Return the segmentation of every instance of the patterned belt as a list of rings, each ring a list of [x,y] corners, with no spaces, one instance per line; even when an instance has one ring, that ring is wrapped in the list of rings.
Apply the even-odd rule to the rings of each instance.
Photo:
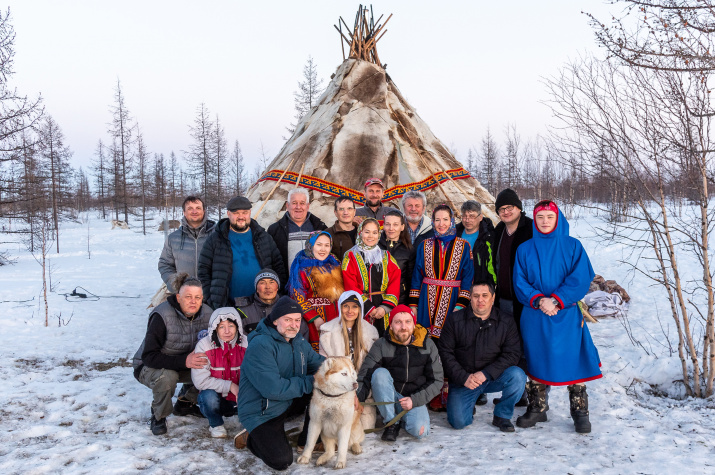
[[[332,305],[332,303],[329,299],[325,298],[316,297],[312,298],[307,298],[308,303],[312,306],[325,306]]]
[[[444,287],[461,287],[461,280],[443,280],[427,278],[424,278],[423,281],[424,284],[432,285],[436,285]]]

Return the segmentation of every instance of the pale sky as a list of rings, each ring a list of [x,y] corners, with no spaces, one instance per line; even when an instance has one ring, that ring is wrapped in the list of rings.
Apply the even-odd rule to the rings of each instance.
[[[341,15],[351,26],[359,3],[335,0],[250,2],[238,1],[68,1],[10,0],[12,20],[17,35],[14,84],[24,95],[42,94],[47,112],[57,120],[74,155],[73,164],[87,166],[99,139],[108,142],[107,126],[116,80],[120,78],[129,111],[138,121],[150,152],[182,155],[190,143],[188,128],[201,101],[222,120],[231,149],[238,138],[250,170],[258,158],[261,141],[272,159],[279,151],[293,114],[293,95],[308,56],[312,54],[325,85],[342,60],[339,37],[333,26]],[[458,150],[458,158],[464,160],[468,148],[478,145],[488,126],[500,142],[506,125],[514,123],[524,139],[543,132],[551,120],[549,110],[539,102],[547,97],[540,78],[552,75],[569,59],[589,51],[598,51],[583,11],[589,11],[606,20],[621,9],[596,0],[446,2],[394,0],[373,3],[374,16],[393,14],[377,50],[395,84],[443,143]]]

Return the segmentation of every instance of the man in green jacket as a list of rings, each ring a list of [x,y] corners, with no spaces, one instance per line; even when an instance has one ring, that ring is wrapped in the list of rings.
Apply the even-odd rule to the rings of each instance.
[[[249,342],[241,368],[237,406],[239,419],[248,431],[247,448],[268,466],[276,470],[286,470],[293,462],[293,451],[285,434],[284,423],[289,415],[302,413],[309,402],[313,387],[313,378],[324,358],[316,353],[300,333],[302,314],[301,306],[285,295],[277,301],[271,313],[259,323],[255,331],[248,336]]]

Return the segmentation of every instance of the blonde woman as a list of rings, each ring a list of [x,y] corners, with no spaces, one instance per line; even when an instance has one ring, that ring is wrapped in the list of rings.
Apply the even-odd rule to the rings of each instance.
[[[358,372],[365,357],[374,343],[378,338],[378,333],[375,327],[362,318],[363,306],[361,295],[355,291],[346,291],[340,297],[338,301],[339,317],[324,324],[320,327],[319,353],[323,356],[330,357],[349,356]],[[361,422],[364,429],[373,428],[375,424],[375,418],[376,412],[374,406],[367,406],[361,416]]]

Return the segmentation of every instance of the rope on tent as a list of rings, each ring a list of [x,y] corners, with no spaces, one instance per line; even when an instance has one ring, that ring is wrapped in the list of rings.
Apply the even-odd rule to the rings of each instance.
[[[284,171],[279,179],[273,187],[266,198],[263,203],[254,216],[253,219],[257,219],[265,205],[267,204],[270,199],[272,195],[280,184],[283,178],[292,165],[296,158],[294,157]]]

